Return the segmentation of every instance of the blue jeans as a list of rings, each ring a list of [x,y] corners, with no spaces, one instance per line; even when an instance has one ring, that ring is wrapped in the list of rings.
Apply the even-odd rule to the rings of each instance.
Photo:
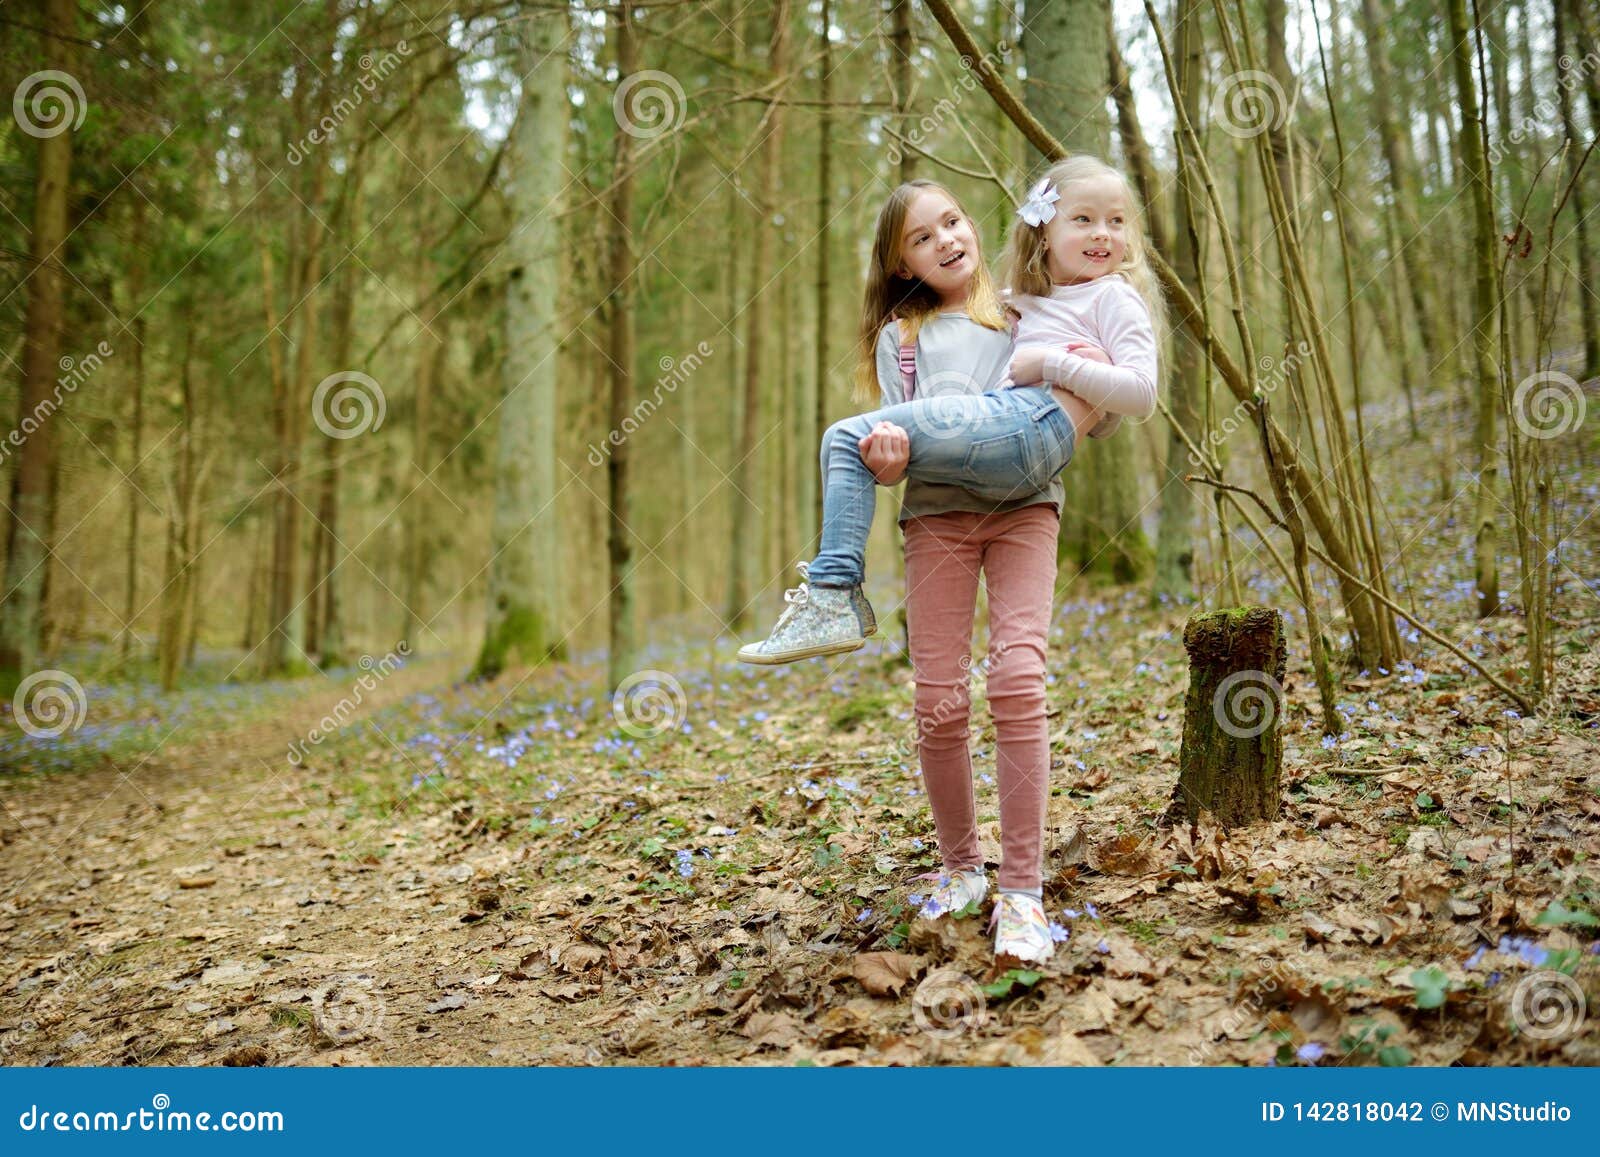
[[[808,577],[813,586],[855,586],[863,581],[865,552],[876,504],[876,479],[863,461],[858,443],[882,420],[905,428],[911,445],[906,477],[939,484],[957,485],[984,500],[999,504],[1042,492],[1072,458],[1075,439],[1073,424],[1046,386],[1009,388],[979,395],[954,394],[915,400],[857,415],[833,424],[824,435],[821,456],[823,491],[823,523],[819,555],[810,563]]]

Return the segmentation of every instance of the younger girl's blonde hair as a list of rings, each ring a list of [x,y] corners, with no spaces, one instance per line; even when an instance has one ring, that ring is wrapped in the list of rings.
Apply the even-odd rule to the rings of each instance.
[[[980,242],[977,223],[948,188],[928,179],[915,179],[896,186],[878,215],[868,270],[858,335],[853,397],[857,403],[877,400],[879,392],[875,353],[881,329],[896,316],[904,323],[902,341],[914,344],[922,324],[941,310],[941,297],[920,278],[902,278],[894,272],[902,263],[902,235],[909,206],[923,191],[943,192],[972,226],[975,243]],[[970,254],[974,270],[964,311],[975,323],[994,330],[1008,330],[1011,323],[1001,304],[991,275],[978,250]]]
[[[1121,181],[1128,209],[1125,227],[1126,250],[1123,260],[1116,270],[1131,284],[1148,308],[1156,336],[1158,357],[1164,348],[1168,322],[1165,299],[1150,261],[1143,208],[1133,187],[1124,174],[1094,156],[1079,154],[1054,162],[1040,177],[1059,193],[1063,206],[1068,196],[1067,187],[1075,182],[1109,176]],[[1048,296],[1053,285],[1046,266],[1047,249],[1045,226],[1033,226],[1019,216],[1014,222],[1003,260],[1003,280],[1013,295]]]

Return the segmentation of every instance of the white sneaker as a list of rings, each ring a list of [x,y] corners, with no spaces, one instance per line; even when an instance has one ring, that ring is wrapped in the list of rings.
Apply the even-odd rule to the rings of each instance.
[[[988,879],[980,866],[975,868],[957,869],[952,872],[934,872],[922,874],[918,879],[936,879],[940,881],[939,885],[925,900],[918,914],[924,918],[932,919],[951,912],[957,912],[974,903],[981,903],[988,893]]]
[[[995,957],[1008,956],[1024,962],[1043,963],[1048,961],[1054,953],[1055,943],[1040,900],[1025,894],[1002,892],[997,898],[990,923],[991,930],[996,928]]]
[[[864,646],[866,639],[865,625],[870,618],[876,627],[870,607],[857,588],[814,586],[810,584],[806,563],[799,568],[807,580],[785,592],[786,608],[767,638],[740,648],[736,657],[742,662],[763,665],[777,665],[808,658],[852,652]]]

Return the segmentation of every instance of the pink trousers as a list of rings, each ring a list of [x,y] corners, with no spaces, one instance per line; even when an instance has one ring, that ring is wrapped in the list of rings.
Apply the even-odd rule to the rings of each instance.
[[[915,679],[915,717],[922,770],[946,870],[981,865],[969,744],[970,676],[974,670],[986,681],[988,702],[997,733],[996,754],[1002,846],[999,888],[1037,890],[1043,881],[1043,836],[1050,763],[1046,714],[1045,657],[1054,590],[1059,519],[1054,507],[1046,503],[998,514],[951,512],[911,519],[904,523],[909,644]],[[990,637],[987,660],[975,665],[970,658],[980,570],[984,574],[990,609]]]

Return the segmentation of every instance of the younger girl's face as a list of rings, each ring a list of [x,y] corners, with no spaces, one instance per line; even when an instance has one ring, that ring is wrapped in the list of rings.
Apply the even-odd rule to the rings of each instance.
[[[1044,226],[1047,249],[1047,271],[1053,283],[1065,285],[1088,281],[1119,268],[1127,252],[1126,228],[1129,213],[1124,184],[1120,179],[1110,175],[1075,181],[1061,189],[1055,215]]]
[[[979,259],[978,242],[971,223],[946,193],[926,188],[918,193],[907,208],[900,244],[901,263],[895,272],[902,277],[920,279],[947,301],[963,297]]]

